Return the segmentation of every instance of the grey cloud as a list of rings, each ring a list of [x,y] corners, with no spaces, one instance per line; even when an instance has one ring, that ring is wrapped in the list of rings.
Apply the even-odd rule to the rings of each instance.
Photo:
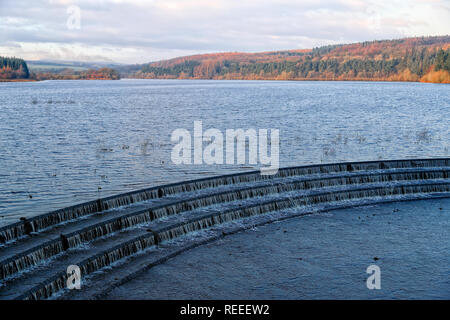
[[[73,44],[87,48],[98,48],[108,54],[108,50],[117,51],[127,48],[139,50],[138,56],[122,57],[130,62],[145,62],[145,51],[150,56],[155,52],[164,57],[173,57],[173,54],[214,51],[257,51],[302,48],[338,42],[347,42],[400,37],[404,35],[394,21],[390,24],[388,18],[379,30],[375,30],[367,22],[371,17],[370,9],[371,2],[352,0],[289,1],[285,0],[244,0],[238,1],[218,0],[216,8],[211,1],[206,8],[201,0],[179,1],[183,6],[183,10],[165,9],[160,6],[167,4],[157,0],[144,4],[133,1],[118,2],[104,1],[72,1],[81,7],[81,30],[70,30],[66,27],[68,2],[60,1],[46,1],[2,0],[0,4],[0,48],[13,43],[32,43],[68,45]]]

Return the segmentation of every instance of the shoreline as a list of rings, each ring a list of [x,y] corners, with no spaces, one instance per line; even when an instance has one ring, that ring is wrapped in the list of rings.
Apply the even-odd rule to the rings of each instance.
[[[119,79],[43,79],[39,80],[35,79],[0,79],[0,82],[35,82],[48,81],[52,80],[53,81],[65,81],[70,80],[68,81],[75,80],[84,80],[88,81],[95,80],[111,80],[115,81],[116,80],[121,80]]]
[[[227,78],[226,79],[220,78],[153,78],[125,77],[118,79],[44,79],[40,80],[34,79],[0,79],[0,83],[23,82],[30,82],[53,81],[69,81],[76,80],[83,81],[102,80],[100,81],[107,80],[115,81],[118,80],[189,80],[200,80],[223,81],[281,81],[304,82],[310,81],[319,82],[383,82],[390,83],[388,82],[407,83],[417,83],[440,84],[450,84],[450,82],[435,82],[427,81],[397,80],[375,79],[370,78],[360,79],[325,79],[315,78],[307,79],[309,78],[291,79],[283,79],[271,78],[263,79]]]
[[[319,82],[376,82],[409,83],[418,83],[441,84],[450,84],[450,82],[435,82],[423,81],[401,80],[397,80],[375,79],[321,79],[315,78],[307,79],[309,78],[293,79],[278,79],[274,78],[260,79],[249,79],[235,78],[231,79],[213,78],[214,79],[208,78],[148,78],[124,77],[119,80],[189,80],[200,80],[223,81],[281,81],[304,82],[310,81]]]
[[[30,79],[0,79],[0,82],[36,82],[40,80]]]

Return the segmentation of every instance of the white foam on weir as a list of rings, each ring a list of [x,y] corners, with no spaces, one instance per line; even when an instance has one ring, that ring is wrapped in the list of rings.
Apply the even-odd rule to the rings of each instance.
[[[5,279],[18,272],[35,265],[46,259],[47,259],[63,251],[62,244],[61,242],[55,242],[48,245],[43,246],[38,249],[23,255],[17,256],[19,257],[14,257],[7,262],[3,262],[0,269],[0,279]]]
[[[7,284],[8,281],[11,281],[20,277],[28,272],[32,271],[36,268],[40,266],[44,266],[48,265],[55,259],[64,253],[63,251],[53,255],[52,255],[47,258],[46,258],[39,260],[39,263],[31,264],[28,266],[21,269],[19,269],[14,272],[9,272],[9,274],[5,274],[3,279],[0,280],[0,287]],[[17,268],[17,266],[13,267],[11,268]]]
[[[82,274],[87,275],[99,270],[104,267],[109,265],[125,257],[141,251],[155,244],[153,236],[146,236],[120,245],[108,251],[86,260],[78,264]],[[64,271],[46,283],[39,287],[31,290],[30,292],[26,292],[21,298],[26,299],[37,300],[47,298],[66,287],[67,275]]]
[[[436,186],[434,185],[418,185],[414,186],[408,186],[394,187],[387,189],[377,189],[359,190],[347,192],[332,193],[315,195],[306,197],[306,199],[302,199],[300,203],[293,202],[286,200],[271,202],[260,205],[235,210],[188,221],[178,226],[165,230],[157,230],[158,234],[162,240],[171,239],[193,231],[210,227],[210,226],[246,217],[296,206],[302,203],[307,204],[313,204],[325,202],[348,200],[348,199],[363,198],[377,196],[399,195],[412,193],[435,192],[450,191],[450,185],[444,185]]]

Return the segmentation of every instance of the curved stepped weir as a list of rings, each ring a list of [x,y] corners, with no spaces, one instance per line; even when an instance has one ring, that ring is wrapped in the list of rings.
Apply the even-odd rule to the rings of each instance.
[[[43,234],[34,236],[32,241],[24,242],[0,251],[3,257],[0,261],[0,266],[3,266],[0,277],[5,278],[21,270],[36,264],[41,260],[48,258],[70,248],[76,247],[82,243],[127,228],[173,214],[208,205],[270,195],[275,194],[277,198],[279,193],[304,190],[353,184],[370,183],[407,179],[411,180],[428,179],[442,179],[448,176],[449,171],[440,169],[430,169],[426,171],[409,169],[395,172],[377,173],[345,173],[338,176],[334,174],[318,177],[305,176],[292,178],[287,181],[280,181],[276,179],[270,183],[261,183],[250,186],[227,188],[230,190],[219,190],[219,192],[196,192],[197,195],[184,194],[184,200],[172,199],[165,204],[149,205],[145,210],[143,205],[128,210],[128,214],[118,211],[61,227]],[[287,196],[291,198],[296,198],[296,194]],[[51,234],[54,239],[48,240]]]
[[[169,248],[156,253],[147,251],[171,240],[198,231],[221,225],[234,220],[245,221],[257,215],[265,223],[278,219],[270,214],[288,210],[283,219],[313,212],[374,203],[443,197],[450,197],[450,158],[342,163],[283,168],[275,176],[263,176],[257,171],[202,179],[155,187],[84,203],[25,220],[0,228],[0,299],[43,299],[51,297],[56,293],[70,296],[87,294],[85,290],[64,291],[67,278],[66,270],[69,265],[79,265],[83,276],[90,275],[94,283],[99,271],[120,277],[126,279],[143,267],[137,264],[126,268],[129,272],[123,271],[128,258],[145,260],[146,266],[174,254]],[[94,286],[96,290],[105,286]]]

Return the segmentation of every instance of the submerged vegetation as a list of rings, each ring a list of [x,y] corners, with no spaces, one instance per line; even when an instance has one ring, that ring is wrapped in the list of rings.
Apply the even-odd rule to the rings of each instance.
[[[450,36],[428,37],[410,38],[395,40],[375,41],[344,45],[333,45],[307,50],[296,50],[256,53],[222,53],[197,55],[178,58],[142,65],[140,70],[126,76],[142,78],[179,79],[237,79],[260,80],[370,80],[393,81],[416,81],[446,83],[450,83]]]

